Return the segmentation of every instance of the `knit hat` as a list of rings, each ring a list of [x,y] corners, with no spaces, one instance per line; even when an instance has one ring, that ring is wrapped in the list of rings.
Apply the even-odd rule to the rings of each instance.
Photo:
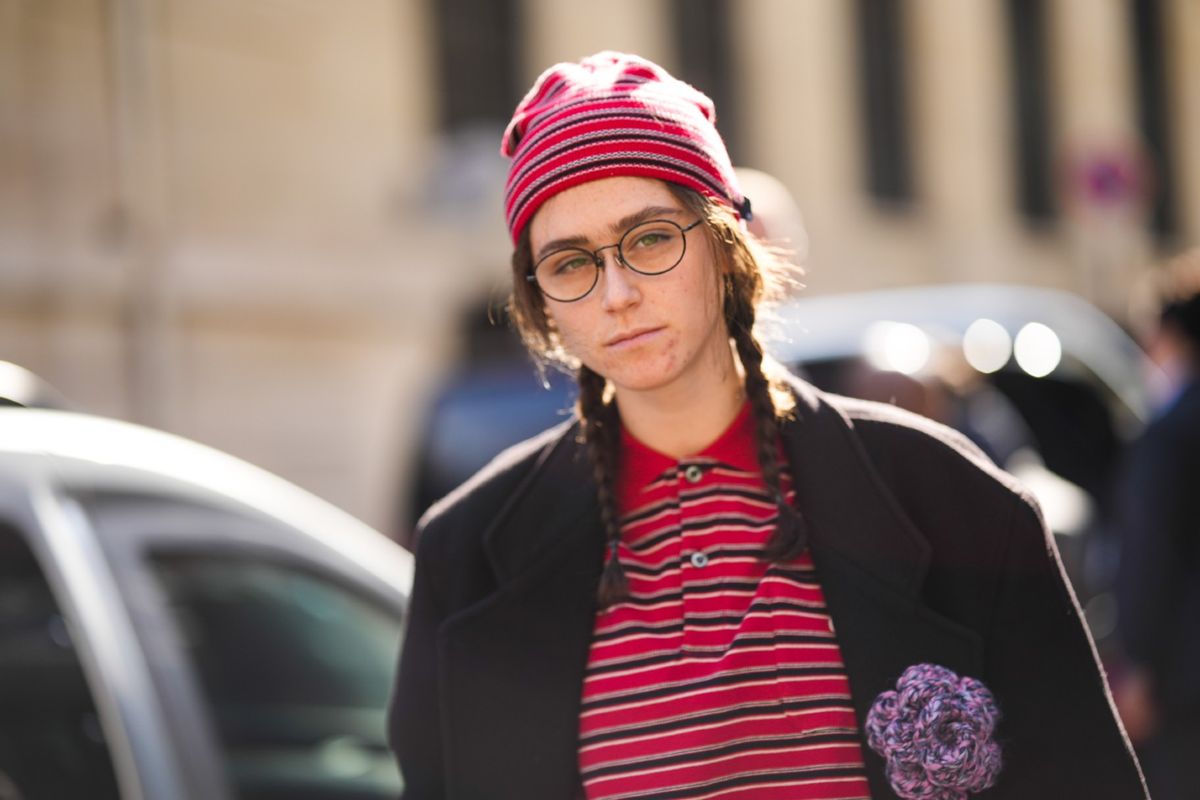
[[[541,205],[560,191],[589,181],[616,176],[640,176],[672,182],[697,191],[731,207],[740,217],[749,218],[749,203],[741,193],[726,148],[715,127],[716,114],[712,101],[699,90],[677,79],[656,64],[633,55],[604,50],[577,63],[559,63],[544,72],[518,106],[504,134],[501,153],[512,158],[505,196],[507,222],[514,244]]]

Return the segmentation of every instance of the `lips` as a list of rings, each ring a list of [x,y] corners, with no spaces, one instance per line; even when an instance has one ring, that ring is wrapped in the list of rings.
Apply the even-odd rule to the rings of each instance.
[[[661,327],[646,327],[623,332],[620,333],[611,338],[604,343],[606,347],[612,347],[620,345],[632,345],[654,333],[664,329]]]

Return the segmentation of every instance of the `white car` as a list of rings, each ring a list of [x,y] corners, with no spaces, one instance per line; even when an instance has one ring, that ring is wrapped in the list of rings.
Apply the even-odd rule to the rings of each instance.
[[[1035,378],[1056,377],[1090,383],[1124,425],[1127,418],[1143,420],[1148,412],[1140,347],[1118,324],[1082,297],[1065,291],[1011,284],[977,283],[918,286],[851,293],[799,297],[774,310],[770,351],[784,363],[802,365],[865,356],[881,367],[915,374],[926,368],[934,347],[965,348],[964,356],[988,372],[1017,371]]]
[[[1108,316],[1076,294],[1048,289],[1008,284],[979,283],[934,285],[796,298],[776,310],[766,329],[775,336],[768,346],[773,355],[827,390],[901,405],[956,427],[974,440],[992,459],[1027,484],[1039,501],[1085,609],[1094,635],[1103,647],[1116,622],[1111,590],[1117,555],[1110,516],[1114,482],[1126,444],[1141,430],[1150,412],[1147,363],[1138,344]]]
[[[1057,533],[1079,533],[1095,510],[1082,507],[1111,493],[1112,473],[1125,443],[1140,430],[1149,411],[1142,350],[1114,321],[1080,297],[1061,291],[1002,284],[960,284],[913,287],[796,299],[777,310],[770,349],[777,358],[809,376],[819,386],[840,393],[896,403],[961,429],[1002,466],[1029,482]]]
[[[387,538],[330,505],[260,469],[194,442],[133,425],[61,411],[0,407],[0,799],[243,800],[363,800],[398,796],[402,783],[384,739],[384,717],[412,575],[411,555]]]

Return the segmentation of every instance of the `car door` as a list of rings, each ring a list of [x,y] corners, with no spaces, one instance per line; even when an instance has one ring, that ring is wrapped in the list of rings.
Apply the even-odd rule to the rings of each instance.
[[[403,595],[366,566],[264,512],[222,500],[91,488],[77,496],[100,536],[150,662],[153,681],[168,715],[183,767],[197,798],[237,797],[241,800],[371,800],[397,797],[402,785],[385,739],[385,710],[401,634]]]
[[[0,510],[0,796],[3,800],[81,797],[116,800],[120,797],[113,745],[122,737],[112,735],[115,715],[110,715],[108,728],[101,722],[101,710],[94,693],[95,674],[90,681],[74,627],[68,618],[33,543],[37,530],[26,516],[13,514],[8,506]]]

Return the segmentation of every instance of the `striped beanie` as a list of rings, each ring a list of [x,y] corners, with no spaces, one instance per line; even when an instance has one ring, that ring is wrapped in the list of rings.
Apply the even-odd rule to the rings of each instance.
[[[716,113],[712,101],[697,89],[677,79],[656,64],[633,55],[604,51],[575,63],[559,63],[544,72],[518,106],[504,134],[501,153],[512,160],[507,180],[505,201],[507,222],[514,244],[541,205],[560,191],[589,181],[616,176],[640,176],[672,182],[700,192],[726,204],[745,219],[749,217],[749,204],[741,193],[723,141],[715,128]]]

